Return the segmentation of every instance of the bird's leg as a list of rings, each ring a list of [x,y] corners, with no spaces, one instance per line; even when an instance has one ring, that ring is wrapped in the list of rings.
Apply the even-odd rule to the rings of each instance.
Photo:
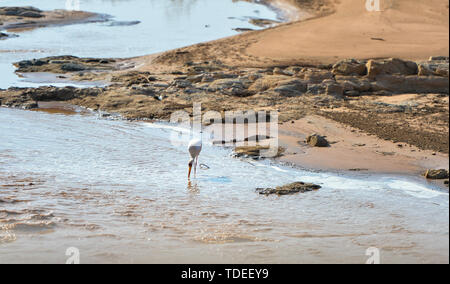
[[[196,176],[196,171],[198,160],[198,155],[195,160],[194,173],[195,178]]]

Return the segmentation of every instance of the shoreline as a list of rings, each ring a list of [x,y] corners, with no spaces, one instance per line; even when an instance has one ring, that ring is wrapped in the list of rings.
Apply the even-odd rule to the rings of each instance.
[[[62,10],[44,11],[31,7],[0,7],[0,9],[17,9],[4,11],[5,14],[11,14],[9,16],[0,14],[0,30],[3,30],[7,32],[17,33],[38,28],[53,26],[59,26],[77,24],[106,21],[111,17],[105,15],[82,11],[72,11]]]
[[[396,143],[378,138],[318,115],[311,115],[295,121],[279,124],[279,145],[283,150],[282,156],[264,159],[280,165],[313,172],[326,172],[353,176],[382,175],[388,175],[408,177],[426,182],[442,190],[448,190],[448,185],[444,184],[444,180],[434,180],[424,178],[423,173],[429,169],[449,169],[448,155],[418,148],[404,143]],[[50,114],[75,115],[97,115],[103,118],[108,119],[130,121],[117,114],[97,111],[64,102],[52,101],[38,102],[38,107],[30,110],[44,112]],[[320,148],[310,146],[303,140],[312,133],[328,133],[327,138],[330,142],[330,147]],[[222,145],[213,138],[211,145],[231,149],[246,148],[245,143],[241,142],[229,143]],[[220,125],[204,125],[205,132],[217,131],[217,127],[224,127]],[[133,122],[154,123],[159,121],[137,120]],[[243,155],[244,160],[253,160],[252,156]],[[246,139],[251,135],[247,133]],[[168,122],[164,120],[160,122]]]
[[[49,87],[0,90],[0,104],[12,107],[36,108],[36,102],[58,100],[96,110],[119,114],[128,119],[167,119],[173,111],[192,108],[192,101],[202,102],[206,110],[218,111],[248,109],[250,105],[256,111],[277,109],[280,113],[282,143],[287,149],[287,155],[279,160],[315,169],[346,170],[373,172],[405,173],[415,175],[428,168],[449,167],[443,161],[448,154],[448,44],[439,42],[426,50],[426,58],[435,55],[444,55],[424,60],[409,61],[410,56],[405,50],[400,58],[383,59],[372,57],[368,60],[355,56],[349,61],[341,55],[334,57],[298,56],[307,53],[302,44],[300,50],[293,48],[292,43],[280,48],[280,41],[290,41],[293,34],[302,38],[305,27],[314,26],[321,29],[337,20],[346,21],[341,9],[347,8],[352,13],[359,12],[346,3],[336,4],[332,1],[297,1],[312,3],[311,11],[316,11],[316,17],[304,21],[287,23],[268,29],[247,33],[146,56],[124,59],[102,59],[67,57],[58,57],[16,63],[18,73],[49,72],[80,81],[108,81],[110,85],[103,88],[55,88]],[[337,142],[327,149],[305,148],[297,139],[314,132],[328,136]],[[272,45],[279,49],[278,55],[264,58],[254,52],[255,46],[269,44],[257,50],[269,53]],[[386,48],[386,36],[377,35],[385,41],[369,40],[369,49],[382,50]],[[330,47],[316,41],[331,35],[313,37],[318,47],[314,52],[330,53]],[[388,11],[386,16],[395,16],[403,10]],[[363,14],[375,22],[385,17],[381,14],[377,18]],[[409,11],[404,1],[399,1],[402,9]],[[314,128],[305,120],[320,125]],[[436,50],[445,50],[440,54],[433,54]],[[279,55],[288,56],[280,60]],[[294,3],[289,0],[282,3]]]

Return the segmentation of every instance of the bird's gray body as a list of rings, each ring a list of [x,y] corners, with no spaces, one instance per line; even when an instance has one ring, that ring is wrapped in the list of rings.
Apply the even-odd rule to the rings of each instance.
[[[188,150],[192,159],[197,159],[202,149],[202,144],[201,140],[197,139],[192,139],[194,140],[191,140],[188,146]]]

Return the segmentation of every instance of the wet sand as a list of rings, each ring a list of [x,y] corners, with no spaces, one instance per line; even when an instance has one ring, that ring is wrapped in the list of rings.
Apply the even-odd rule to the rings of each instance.
[[[344,170],[349,172],[384,173],[415,175],[420,175],[428,168],[449,168],[448,154],[438,153],[431,150],[422,150],[414,146],[399,142],[395,143],[391,141],[381,139],[357,129],[340,124],[330,119],[316,115],[312,115],[296,121],[284,123],[280,128],[280,145],[287,149],[279,161],[292,163],[307,168],[326,171]],[[306,137],[314,133],[323,133],[330,143],[329,147],[322,148],[312,147],[305,142]]]

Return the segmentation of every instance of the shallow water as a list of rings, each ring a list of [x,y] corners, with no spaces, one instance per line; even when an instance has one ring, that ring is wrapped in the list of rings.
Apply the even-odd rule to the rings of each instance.
[[[77,83],[57,82],[50,80],[46,82],[38,82],[17,77],[14,73],[12,63],[22,60],[59,55],[71,55],[83,57],[130,57],[150,54],[236,34],[233,28],[246,28],[261,29],[248,23],[249,18],[254,17],[272,19],[276,19],[280,16],[274,11],[263,5],[243,1],[221,0],[180,0],[172,1],[150,0],[80,0],[80,10],[107,14],[114,17],[111,22],[81,24],[58,27],[47,27],[19,33],[19,37],[6,40],[0,40],[0,88],[7,88],[12,86],[25,87],[34,87],[51,83],[56,86],[71,85],[76,87]],[[43,10],[65,9],[67,0],[2,0],[0,6],[34,6]],[[122,26],[113,23],[139,21],[138,25]]]
[[[370,246],[381,250],[381,262],[448,263],[449,239],[449,195],[418,178],[362,175],[351,177],[345,175],[302,171],[264,162],[241,160],[230,157],[229,150],[212,146],[206,140],[200,162],[209,165],[210,170],[199,170],[197,178],[189,185],[186,179],[188,156],[185,145],[173,145],[168,141],[174,130],[164,125],[105,120],[87,114],[63,115],[0,108],[0,260],[0,264],[13,262],[64,263],[68,257],[64,254],[69,246],[79,248],[82,263],[100,262],[153,263],[192,263],[211,262],[264,263],[341,262],[364,263],[368,257],[364,254]],[[275,186],[298,180],[317,183],[323,186],[319,191],[282,197],[265,197],[254,192],[256,187]]]

